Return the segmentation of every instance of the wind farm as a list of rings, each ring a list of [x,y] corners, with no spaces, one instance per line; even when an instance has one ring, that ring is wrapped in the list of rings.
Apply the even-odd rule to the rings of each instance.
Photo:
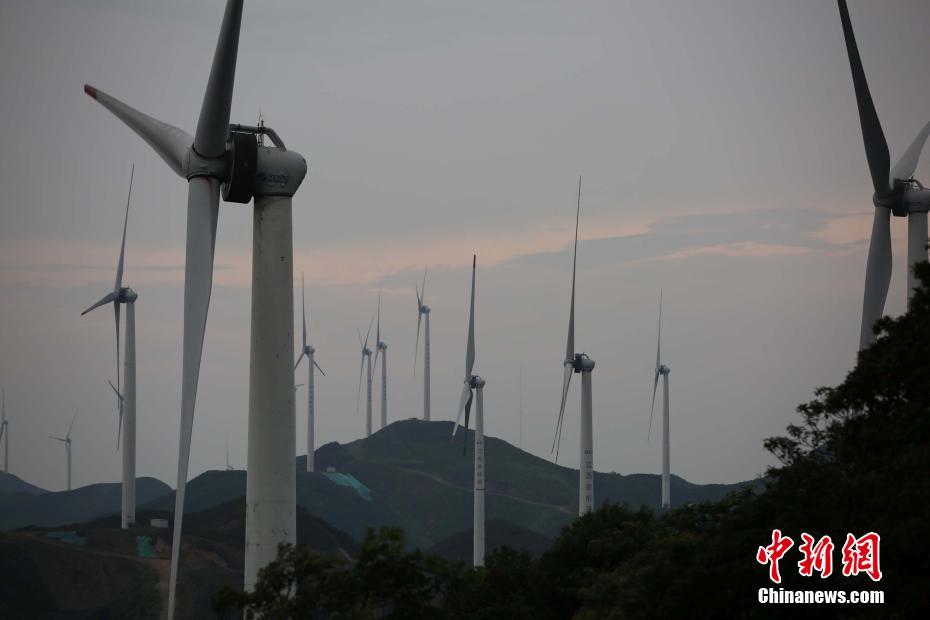
[[[920,80],[930,8],[916,1],[714,6],[637,2],[621,5],[422,6],[403,0],[390,6],[261,5],[243,0],[212,0],[187,6],[14,5],[0,7],[0,33],[17,62],[0,69],[9,150],[0,167],[0,452],[0,584],[0,617],[154,617],[288,617],[752,617],[792,591],[857,592],[902,618],[930,601],[921,588],[927,492],[909,472],[928,466],[926,371],[930,358],[926,161],[928,81]],[[821,536],[833,541],[836,570],[819,580],[797,561]],[[851,548],[871,545],[872,561],[855,568]],[[779,535],[792,540],[776,580]]]

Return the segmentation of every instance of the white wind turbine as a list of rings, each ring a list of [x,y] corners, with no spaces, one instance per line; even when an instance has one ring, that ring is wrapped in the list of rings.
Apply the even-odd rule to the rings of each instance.
[[[414,366],[414,381],[416,374],[416,365],[421,321],[425,316],[424,347],[424,382],[423,405],[423,418],[426,422],[430,420],[430,315],[431,309],[425,303],[425,292],[426,270],[425,268],[422,285],[420,288],[416,289],[417,295],[418,316]]]
[[[67,490],[70,491],[72,487],[71,486],[72,475],[71,458],[72,453],[71,448],[72,443],[71,434],[78,411],[77,408],[72,418],[68,431],[65,437],[48,436],[48,437],[61,442],[65,444],[67,476]]]
[[[374,370],[376,371],[380,355],[382,372],[381,383],[381,429],[387,427],[387,377],[386,364],[387,344],[381,340],[380,331],[381,290],[379,286],[379,294],[377,314],[376,343],[376,350],[374,360]]]
[[[467,451],[467,434],[471,405],[474,397],[476,408],[475,430],[474,493],[473,552],[473,566],[484,566],[485,546],[485,512],[484,508],[485,490],[485,463],[483,400],[483,389],[486,383],[480,376],[472,374],[476,355],[474,324],[476,256],[473,256],[473,262],[467,344],[465,363],[465,377],[456,419],[452,434],[453,442],[464,413],[463,456]]]
[[[661,328],[662,290],[660,294],[656,362],[654,374],[654,388],[650,413],[649,431],[647,437],[651,436],[652,419],[658,383],[661,375],[663,382],[663,425],[661,502],[661,507],[667,510],[670,506],[670,493],[669,420],[669,392],[668,379],[671,368],[661,363]]]
[[[3,448],[4,450],[3,473],[9,473],[9,424],[6,417],[5,406],[5,392],[0,389],[0,441],[4,442]]]
[[[594,510],[593,425],[591,375],[596,363],[584,353],[575,353],[574,348],[575,302],[575,291],[576,269],[580,207],[581,177],[579,178],[574,246],[570,312],[565,358],[563,362],[564,370],[561,405],[552,450],[555,454],[557,460],[567,396],[572,373],[580,373],[582,377],[580,424],[579,510],[579,516]]]
[[[188,181],[187,239],[185,269],[181,412],[178,472],[167,617],[173,618],[184,503],[196,395],[211,288],[216,229],[220,196],[231,202],[248,203],[254,196],[248,462],[244,576],[246,590],[252,590],[260,568],[276,558],[278,543],[296,541],[296,471],[292,464],[297,443],[293,383],[293,295],[292,198],[306,174],[306,162],[299,154],[287,150],[279,136],[268,126],[255,127],[229,124],[243,0],[228,0],[194,136],[142,113],[86,84],[85,92],[117,116],[150,145],[175,173]],[[258,143],[259,135],[268,136],[273,146]]]
[[[127,529],[135,524],[136,446],[136,380],[135,303],[138,296],[131,288],[122,286],[124,266],[126,236],[134,170],[132,166],[124,218],[124,227],[114,286],[112,291],[81,313],[82,316],[99,307],[112,303],[114,310],[116,338],[117,370],[117,385],[110,384],[117,396],[118,412],[117,450],[120,448],[120,438],[122,432],[122,454],[121,523],[122,529]],[[119,338],[120,308],[121,304],[126,304],[126,311],[124,367],[125,388],[121,392],[119,370],[120,342]],[[125,425],[125,433],[121,431]]]
[[[362,377],[365,370],[367,360],[367,370],[366,415],[366,437],[371,436],[372,426],[372,369],[371,358],[372,352],[368,347],[368,343],[372,321],[370,321],[364,342],[358,330],[358,337],[361,348],[361,360],[358,389],[357,394],[357,413],[358,411]]]
[[[890,152],[868,86],[845,0],[838,0],[838,4],[853,81],[866,155],[874,187],[873,202],[875,209],[867,263],[860,334],[860,350],[870,345],[874,340],[873,325],[883,314],[892,271],[892,256],[890,226],[890,215],[908,218],[908,250],[907,293],[909,302],[917,282],[912,270],[915,264],[927,260],[928,223],[927,213],[930,208],[930,190],[925,189],[913,176],[925,143],[930,133],[930,122],[924,126],[893,168],[890,168]]]
[[[302,272],[302,349],[294,368],[295,372],[304,357],[308,359],[308,390],[307,449],[306,472],[314,472],[315,450],[315,439],[314,435],[315,419],[314,403],[315,395],[315,370],[319,370],[324,377],[326,375],[315,360],[315,348],[309,344],[308,339],[309,332],[306,312],[304,278]],[[295,390],[299,387],[297,383]]]

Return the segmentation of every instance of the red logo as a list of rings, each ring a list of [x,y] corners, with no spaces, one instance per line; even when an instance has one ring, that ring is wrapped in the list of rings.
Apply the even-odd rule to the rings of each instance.
[[[772,533],[772,540],[771,544],[765,547],[759,547],[757,552],[756,559],[761,565],[769,564],[769,579],[775,583],[781,583],[781,577],[779,569],[779,561],[789,549],[793,546],[794,542],[790,537],[782,537],[781,530],[775,529]]]
[[[842,559],[843,565],[842,572],[843,576],[854,576],[864,571],[873,581],[879,581],[882,577],[880,566],[879,553],[880,537],[878,533],[870,532],[857,539],[853,534],[849,533],[842,549]]]
[[[800,576],[812,576],[814,570],[820,573],[821,578],[828,578],[833,572],[832,556],[834,545],[830,536],[824,536],[814,543],[814,538],[805,532],[801,534],[803,542],[798,548],[804,557],[798,563]]]

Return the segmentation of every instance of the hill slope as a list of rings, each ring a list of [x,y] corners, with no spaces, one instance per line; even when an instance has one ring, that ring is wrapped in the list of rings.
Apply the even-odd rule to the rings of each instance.
[[[82,523],[109,514],[118,513],[121,509],[121,483],[100,483],[79,488],[71,491],[45,492],[36,494],[20,493],[0,493],[0,531],[30,526],[43,527],[52,527],[72,523]],[[170,491],[170,487],[156,478],[137,478],[136,492],[139,503],[143,504]]]

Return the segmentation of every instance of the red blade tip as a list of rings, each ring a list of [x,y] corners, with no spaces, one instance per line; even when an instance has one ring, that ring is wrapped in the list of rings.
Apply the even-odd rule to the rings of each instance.
[[[91,97],[95,99],[97,98],[97,89],[92,86],[88,84],[84,84],[84,92]]]

